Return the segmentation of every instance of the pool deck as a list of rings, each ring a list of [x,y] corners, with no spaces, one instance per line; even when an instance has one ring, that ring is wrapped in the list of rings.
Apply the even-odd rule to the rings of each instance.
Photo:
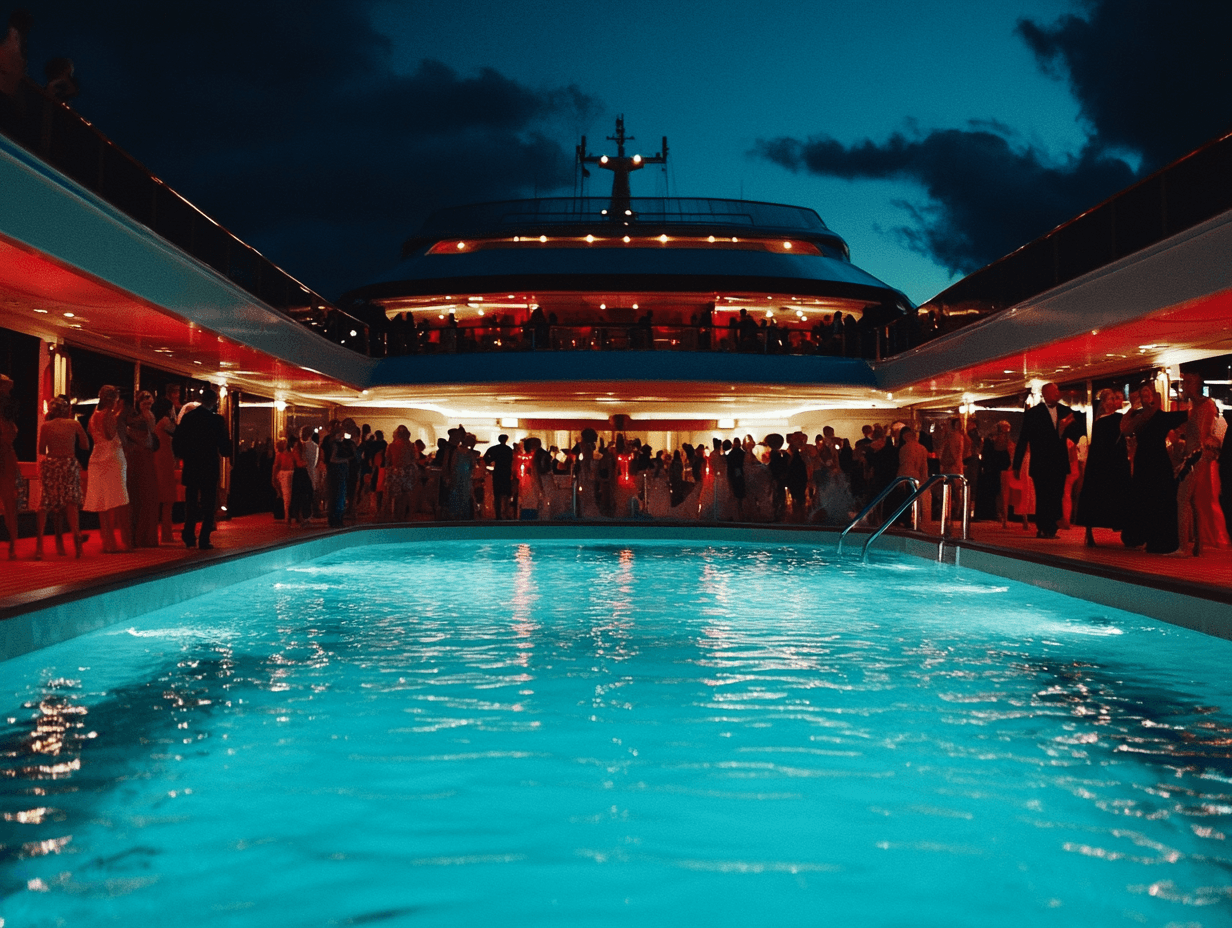
[[[1085,548],[1082,528],[1062,530],[1056,540],[1037,539],[1034,532],[992,523],[975,523],[959,557],[962,565],[980,568],[991,558],[1011,559],[1013,570],[996,572],[1083,598],[1086,586],[1120,588],[1116,604],[1133,609],[1137,600],[1182,597],[1173,604],[1138,610],[1173,622],[1176,611],[1232,613],[1232,550],[1210,550],[1200,557],[1155,555],[1123,548],[1114,532],[1096,529],[1097,548]],[[14,619],[54,607],[63,613],[96,596],[104,603],[115,596],[98,596],[186,574],[226,575],[228,564],[237,564],[251,554],[290,551],[305,540],[327,539],[336,547],[347,543],[343,536],[356,529],[329,530],[323,523],[301,528],[274,521],[267,513],[233,519],[218,526],[212,551],[189,550],[179,543],[117,554],[103,554],[97,532],[92,532],[80,560],[56,554],[50,539],[46,539],[44,560],[34,561],[34,539],[19,539],[16,561],[0,560],[0,639],[11,636],[17,628],[4,628]],[[694,529],[760,529],[759,537],[800,536],[827,542],[834,540],[834,531],[794,526],[746,526],[643,522],[606,524],[564,523],[588,533],[636,526],[641,537],[661,529],[677,533]],[[504,524],[503,532],[540,536],[550,526],[540,523],[470,523],[459,525],[419,522],[402,527],[361,522],[359,529],[394,528],[411,540],[418,530],[447,529],[454,533]],[[905,533],[898,539],[918,553],[926,552],[928,539]],[[1197,620],[1175,622],[1232,638],[1227,630],[1207,627]],[[29,649],[28,645],[15,652],[0,646],[0,658]],[[849,535],[856,551],[863,539]],[[947,560],[953,560],[953,546],[947,546]]]

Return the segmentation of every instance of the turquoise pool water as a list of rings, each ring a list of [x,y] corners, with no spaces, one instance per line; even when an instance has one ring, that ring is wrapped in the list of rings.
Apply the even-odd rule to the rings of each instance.
[[[595,543],[443,543],[358,547],[0,664],[0,917],[5,925],[612,925],[1224,925],[1232,923],[1230,643],[993,577],[902,556],[836,563],[831,548]]]

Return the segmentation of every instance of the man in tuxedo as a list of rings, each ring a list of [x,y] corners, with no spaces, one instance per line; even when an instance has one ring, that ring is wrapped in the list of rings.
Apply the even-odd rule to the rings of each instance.
[[[1013,462],[1014,470],[1021,480],[1021,464],[1029,447],[1030,454],[1029,476],[1033,483],[1036,497],[1035,514],[1038,538],[1055,538],[1062,513],[1062,497],[1070,465],[1067,439],[1076,442],[1084,433],[1084,427],[1071,408],[1059,402],[1060,391],[1056,383],[1046,383],[1042,390],[1042,402],[1026,411]]]
[[[512,496],[514,452],[508,445],[508,434],[500,434],[498,438],[498,443],[488,448],[483,456],[483,461],[492,467],[492,478],[494,510],[495,519],[499,520],[503,518],[502,512],[505,502]]]
[[[214,518],[221,457],[230,454],[232,448],[226,420],[217,413],[218,396],[208,388],[202,394],[198,406],[184,413],[172,439],[173,453],[183,461],[182,482],[185,488],[185,521],[181,536],[187,547],[207,550],[213,547],[209,540],[215,526]],[[198,521],[200,525],[199,538],[197,532]]]

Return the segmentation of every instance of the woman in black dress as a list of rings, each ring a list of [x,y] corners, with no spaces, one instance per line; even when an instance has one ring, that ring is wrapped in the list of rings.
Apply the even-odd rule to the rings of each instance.
[[[1122,415],[1119,411],[1122,404],[1121,396],[1110,388],[1100,392],[1096,413],[1098,417],[1092,428],[1092,436],[1074,523],[1085,527],[1085,543],[1087,547],[1096,547],[1092,529],[1098,527],[1121,531],[1125,526],[1125,515],[1131,492],[1131,474],[1125,439],[1121,429]]]
[[[1013,446],[1009,439],[1011,427],[1009,421],[1001,420],[995,425],[993,434],[984,439],[980,462],[979,478],[977,483],[975,520],[980,521],[1003,521],[1005,503],[1002,498],[1002,474],[1010,468],[1012,463]]]
[[[1145,544],[1149,553],[1171,553],[1179,548],[1176,495],[1177,486],[1166,442],[1168,432],[1187,421],[1187,412],[1163,412],[1156,392],[1152,386],[1144,385],[1139,391],[1142,405],[1125,416],[1119,426],[1123,435],[1133,434],[1136,440],[1131,489],[1122,539],[1127,548]]]

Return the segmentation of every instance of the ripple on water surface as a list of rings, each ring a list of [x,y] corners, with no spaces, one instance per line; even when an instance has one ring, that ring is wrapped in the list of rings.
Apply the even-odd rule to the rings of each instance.
[[[5,663],[0,775],[0,916],[6,925],[155,923],[172,911],[181,925],[546,923],[986,925],[1230,924],[1232,779],[1227,643],[1014,583],[908,558],[838,563],[827,548],[592,543],[386,545],[354,548]]]

